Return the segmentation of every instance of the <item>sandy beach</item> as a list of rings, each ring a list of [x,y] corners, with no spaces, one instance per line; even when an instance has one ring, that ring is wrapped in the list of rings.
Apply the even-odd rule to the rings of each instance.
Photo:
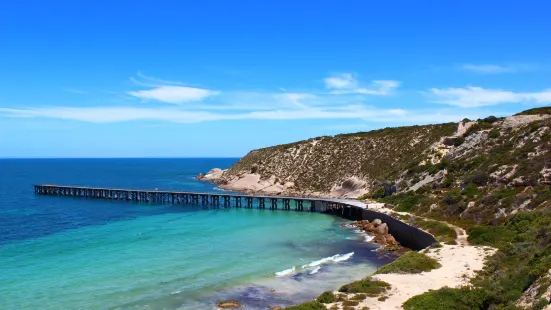
[[[467,241],[467,233],[462,229],[457,227],[458,231],[457,241],[458,245],[450,245],[442,244],[442,248],[434,248],[421,251],[428,256],[437,260],[443,267],[418,274],[382,274],[373,276],[373,278],[389,283],[391,287],[383,296],[389,297],[384,300],[378,300],[382,296],[373,297],[369,297],[360,303],[356,308],[368,307],[370,309],[378,309],[382,310],[395,309],[402,309],[401,305],[411,297],[444,287],[459,287],[469,285],[470,279],[475,276],[476,271],[482,270],[487,258],[495,253],[496,249],[490,247],[476,246],[469,245]],[[369,205],[369,208],[386,214],[393,212],[391,209],[384,207],[384,204],[374,203]],[[336,304],[340,306],[340,303],[328,304],[328,308]],[[410,214],[405,212],[398,212],[403,215]]]

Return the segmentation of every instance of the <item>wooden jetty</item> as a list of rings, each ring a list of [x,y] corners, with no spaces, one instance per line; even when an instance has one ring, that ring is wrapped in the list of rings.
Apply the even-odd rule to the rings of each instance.
[[[174,204],[187,204],[218,207],[252,208],[278,210],[276,209],[287,210],[334,213],[346,217],[353,217],[367,207],[359,201],[341,199],[273,196],[251,195],[236,193],[203,193],[153,190],[139,190],[108,188],[65,186],[42,184],[44,185],[34,185],[34,193],[40,195],[78,197],[95,199],[120,200],[149,203]]]

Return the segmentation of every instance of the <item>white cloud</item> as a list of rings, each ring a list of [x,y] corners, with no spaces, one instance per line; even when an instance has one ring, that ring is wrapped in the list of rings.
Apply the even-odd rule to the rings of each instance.
[[[348,73],[344,73],[342,74],[338,74],[324,79],[325,84],[328,89],[353,89],[357,87],[358,83],[356,79],[352,74]]]
[[[503,66],[504,65],[486,64],[463,64],[459,67],[463,70],[469,71],[482,74],[490,74],[509,73],[518,72],[537,71],[538,66],[531,64],[519,64]]]
[[[149,90],[131,91],[128,94],[141,99],[162,101],[167,103],[178,104],[195,101],[200,101],[208,97],[217,95],[221,92],[205,89],[188,87],[184,86],[161,86]]]
[[[375,80],[367,87],[361,87],[359,82],[354,75],[347,73],[343,73],[324,78],[325,85],[331,92],[331,94],[353,94],[376,95],[381,95],[383,96],[391,94],[400,84],[400,82],[392,80]]]
[[[0,108],[0,117],[31,118],[46,118],[101,123],[150,120],[154,121],[183,123],[228,120],[291,120],[314,119],[336,119],[409,122],[415,119],[414,114],[401,109],[379,109],[365,105],[365,95],[387,95],[400,85],[397,81],[383,80],[374,81],[368,86],[362,86],[351,73],[327,78],[324,82],[331,92],[295,92],[284,90],[280,92],[257,92],[229,90],[222,92],[208,89],[185,86],[181,82],[162,80],[139,73],[130,79],[142,89],[126,92],[129,95],[146,101],[150,100],[174,104],[173,106],[159,106],[147,105],[127,106],[128,100],[122,106],[90,106],[86,107],[68,106],[35,107],[19,108]],[[354,94],[354,96],[340,96],[343,94]],[[181,104],[194,101],[194,104]],[[208,98],[208,104],[202,101]]]
[[[126,94],[145,100],[152,100],[175,104],[180,104],[188,102],[201,101],[209,97],[220,94],[220,92],[215,90],[185,86],[181,82],[164,80],[148,76],[140,72],[138,72],[135,77],[131,77],[130,80],[136,85],[150,88],[144,90],[130,91]]]
[[[485,64],[485,65],[464,64],[460,67],[465,70],[474,72],[479,73],[487,74],[500,73],[510,72],[514,71],[512,67],[506,67],[498,65]]]
[[[210,121],[233,120],[295,120],[318,119],[341,119],[380,122],[386,122],[397,124],[438,123],[450,121],[458,121],[465,117],[478,117],[478,115],[456,115],[444,112],[410,111],[391,109],[383,109],[352,105],[342,107],[295,109],[279,109],[259,111],[253,111],[234,113],[224,113],[205,111],[192,111],[175,108],[106,107],[55,107],[18,109],[14,108],[0,108],[0,117],[29,118],[45,118],[80,121],[95,123],[108,123],[134,121],[162,121],[180,123],[194,123]]]
[[[434,98],[434,102],[456,106],[467,108],[479,107],[503,104],[508,103],[526,103],[547,104],[551,103],[551,89],[544,90],[540,92],[515,92],[507,90],[495,89],[486,89],[479,87],[470,86],[465,88],[445,88],[443,89],[433,88],[429,90]]]

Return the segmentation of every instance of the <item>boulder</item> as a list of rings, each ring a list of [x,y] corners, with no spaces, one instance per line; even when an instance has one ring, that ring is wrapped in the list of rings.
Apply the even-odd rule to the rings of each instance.
[[[388,234],[386,235],[385,236],[385,241],[387,245],[396,245],[398,244],[394,237],[392,235]]]
[[[384,235],[388,234],[388,227],[386,223],[382,223],[382,224],[377,226],[374,231],[378,234]]]
[[[382,224],[382,220],[378,219],[374,219],[372,223],[377,226],[378,225]]]

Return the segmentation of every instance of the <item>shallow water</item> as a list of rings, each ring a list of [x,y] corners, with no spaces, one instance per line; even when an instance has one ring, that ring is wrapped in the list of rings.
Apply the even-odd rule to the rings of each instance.
[[[150,159],[146,160],[124,159],[98,160],[0,160],[0,257],[0,309],[212,309],[218,300],[237,299],[244,301],[249,309],[264,309],[272,305],[284,305],[309,299],[324,291],[369,274],[383,261],[377,260],[374,245],[365,243],[350,229],[340,227],[344,220],[323,214],[304,212],[238,209],[206,209],[189,205],[152,205],[118,201],[107,201],[62,197],[34,196],[32,189],[33,183],[45,183],[150,189],[197,191],[215,191],[214,185],[194,180],[193,176],[214,167],[228,167],[235,159]]]

